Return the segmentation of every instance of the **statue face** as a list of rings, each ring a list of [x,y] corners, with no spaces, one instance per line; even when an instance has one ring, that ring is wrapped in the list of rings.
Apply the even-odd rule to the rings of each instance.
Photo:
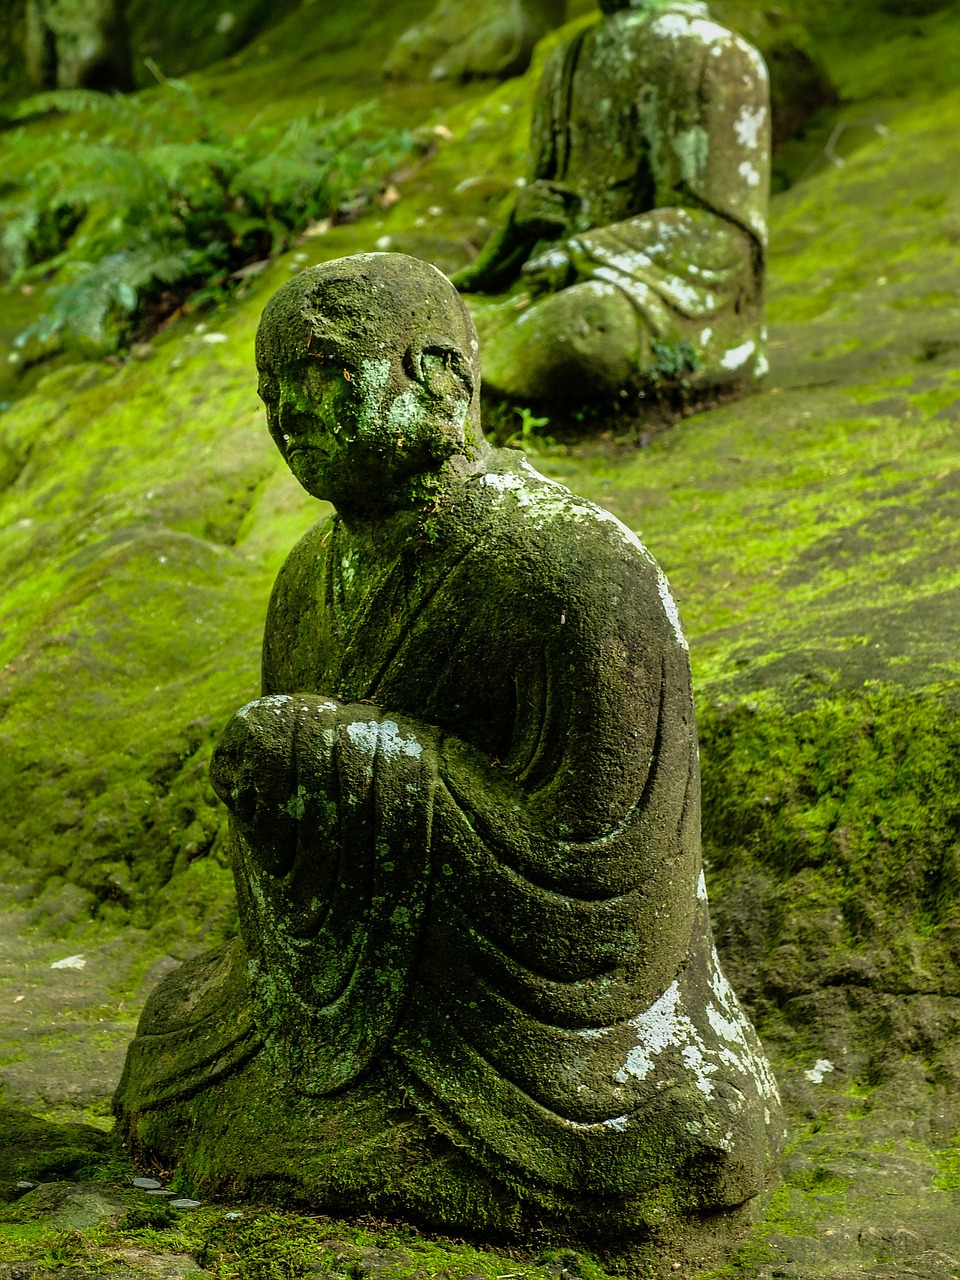
[[[387,351],[374,357],[358,355],[355,346],[324,339],[321,350],[274,369],[262,369],[259,392],[266,405],[270,433],[294,475],[307,491],[340,507],[388,511],[408,503],[414,477],[437,470],[450,455],[464,450],[466,419],[473,387],[464,378],[457,349],[437,347],[398,355]]]

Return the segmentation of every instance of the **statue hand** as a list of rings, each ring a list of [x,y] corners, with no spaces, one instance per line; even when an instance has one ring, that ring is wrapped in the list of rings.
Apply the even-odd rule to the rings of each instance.
[[[562,244],[550,247],[528,260],[522,267],[522,279],[534,295],[561,290],[569,284],[574,273],[574,267],[568,246]]]
[[[211,784],[244,835],[254,838],[264,867],[274,874],[284,874],[292,864],[296,848],[296,814],[289,801],[297,789],[293,744],[295,707],[293,698],[273,697],[258,699],[234,715],[228,723],[215,749],[210,769]]]
[[[539,239],[557,239],[565,233],[579,200],[574,192],[560,184],[544,180],[537,180],[521,189],[513,209],[512,220],[514,226]]]
[[[572,191],[556,183],[538,180],[520,190],[508,220],[493,233],[475,262],[451,277],[455,286],[463,292],[497,292],[508,288],[516,280],[527,256],[539,241],[557,239],[564,235],[580,200]]]

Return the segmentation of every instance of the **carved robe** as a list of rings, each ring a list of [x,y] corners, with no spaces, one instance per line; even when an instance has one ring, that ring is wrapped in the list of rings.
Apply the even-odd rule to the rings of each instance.
[[[161,988],[147,1007],[118,1096],[121,1113],[165,1105],[254,1061],[303,1097],[323,1098],[387,1071],[413,1104],[493,1172],[506,1166],[567,1196],[621,1197],[641,1194],[692,1160],[702,1162],[702,1203],[736,1205],[756,1194],[782,1137],[775,1086],[751,1027],[719,970],[711,940],[700,862],[698,758],[687,647],[666,581],[650,555],[621,523],[504,452],[491,455],[490,471],[471,476],[400,545],[380,556],[357,544],[340,520],[314,527],[293,550],[278,578],[268,612],[263,651],[263,697],[235,715],[218,749],[212,776],[232,812],[243,949],[174,1007]],[[183,1083],[184,1043],[199,1044],[193,1005],[204,1000],[209,1031]]]

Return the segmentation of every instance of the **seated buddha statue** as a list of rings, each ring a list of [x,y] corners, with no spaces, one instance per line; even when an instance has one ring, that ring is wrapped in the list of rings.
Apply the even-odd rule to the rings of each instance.
[[[735,1232],[750,1216],[775,1168],[784,1133],[776,1086],[756,1035],[723,974],[712,941],[700,855],[698,754],[688,649],[666,578],[637,537],[609,514],[538,474],[517,451],[491,449],[480,432],[478,335],[457,291],[433,266],[398,254],[360,254],[303,271],[267,303],[256,346],[270,435],[299,483],[336,508],[303,536],[282,566],[266,613],[261,696],[233,714],[215,751],[210,779],[228,811],[241,934],[230,945],[187,962],[160,983],[146,1005],[114,1103],[126,1146],[153,1167],[177,1168],[177,1186],[199,1194],[279,1195],[332,1212],[386,1214],[448,1231],[524,1235],[549,1229],[587,1241],[683,1242],[703,1222]]]
[[[603,17],[556,50],[545,66],[534,105],[531,175],[474,263],[452,278],[468,299],[483,341],[485,388],[511,400],[531,403],[609,401],[633,389],[662,388],[680,379],[695,392],[736,394],[764,374],[763,292],[770,163],[770,113],[767,69],[760,54],[744,39],[714,22],[700,0],[600,0]],[[511,297],[485,301],[482,296],[511,290]]]

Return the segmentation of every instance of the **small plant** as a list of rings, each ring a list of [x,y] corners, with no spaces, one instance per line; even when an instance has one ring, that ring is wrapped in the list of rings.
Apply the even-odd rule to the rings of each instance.
[[[536,417],[531,409],[527,407],[514,406],[513,413],[520,417],[520,429],[509,436],[505,442],[505,447],[519,448],[531,453],[536,453],[542,448],[551,446],[555,443],[551,436],[542,436],[538,434],[540,428],[547,426],[550,421],[549,417]]]
[[[651,341],[651,352],[654,358],[654,364],[649,375],[650,382],[656,387],[664,383],[678,383],[685,386],[685,375],[698,371],[702,367],[698,352],[692,343],[685,338],[674,342]]]
[[[243,268],[288,248],[298,233],[314,221],[352,215],[382,184],[413,142],[406,132],[377,133],[369,127],[369,105],[329,118],[319,111],[280,127],[260,127],[231,139],[221,133],[188,83],[164,79],[160,94],[144,100],[82,90],[56,91],[35,96],[18,107],[19,119],[49,111],[82,113],[115,132],[93,140],[82,131],[65,148],[30,167],[22,181],[0,199],[0,269],[14,284],[44,283],[48,307],[15,341],[21,350],[33,339],[42,346],[59,334],[84,339],[98,347],[121,345],[175,311],[189,295],[194,307],[221,295],[243,281]],[[21,133],[19,146],[35,146],[35,140]]]

